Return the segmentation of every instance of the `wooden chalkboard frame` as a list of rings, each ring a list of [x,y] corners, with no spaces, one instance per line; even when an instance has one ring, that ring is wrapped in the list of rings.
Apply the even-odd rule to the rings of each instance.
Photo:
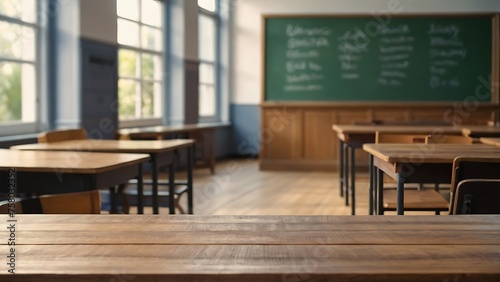
[[[405,102],[397,101],[393,102],[365,101],[347,101],[338,102],[333,100],[329,101],[266,101],[266,20],[276,18],[306,18],[310,19],[317,18],[344,18],[367,17],[374,16],[371,14],[360,13],[362,14],[271,14],[263,14],[261,20],[261,104],[271,103],[274,104],[278,103],[283,105],[290,104],[327,104],[348,104],[352,103],[375,104],[405,104]],[[401,14],[397,15],[391,14],[378,14],[377,16],[383,17],[400,18],[438,17],[443,18],[470,17],[474,18],[485,17],[491,18],[492,26],[492,39],[491,90],[491,104],[500,104],[499,92],[500,86],[500,79],[499,75],[500,71],[500,15],[495,13],[456,13],[452,14],[448,13],[416,13],[414,14]],[[406,102],[413,104],[420,104],[425,105],[430,103],[437,104],[452,104],[455,102],[437,102],[430,101],[426,102]]]

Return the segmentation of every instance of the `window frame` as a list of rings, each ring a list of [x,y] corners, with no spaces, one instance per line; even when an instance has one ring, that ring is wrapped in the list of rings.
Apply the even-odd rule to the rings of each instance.
[[[200,18],[200,16],[205,16],[211,18],[214,22],[215,29],[214,48],[215,52],[214,57],[214,61],[210,61],[203,59],[199,57],[199,69],[201,69],[201,64],[210,65],[213,67],[213,73],[214,79],[213,84],[203,83],[200,80],[198,84],[199,89],[201,85],[212,85],[214,90],[214,100],[215,114],[211,116],[202,116],[198,108],[198,122],[213,122],[221,120],[221,115],[220,111],[221,107],[220,76],[220,50],[221,44],[220,40],[221,36],[220,31],[220,20],[219,9],[220,5],[219,0],[214,0],[215,4],[215,10],[214,12],[207,10],[200,6],[198,6],[198,21]],[[198,96],[198,100],[200,100],[200,90]],[[200,37],[198,33],[198,41]],[[197,43],[201,46],[201,42]]]
[[[21,19],[12,17],[0,13],[0,21],[18,25],[24,27],[28,27],[33,29],[34,36],[35,52],[33,61],[27,60],[0,56],[0,62],[5,62],[19,64],[32,64],[35,74],[34,97],[35,103],[33,107],[35,112],[35,121],[24,121],[20,120],[0,122],[0,137],[15,135],[32,134],[40,131],[42,113],[41,101],[45,92],[43,89],[42,76],[44,77],[42,69],[43,60],[42,55],[43,48],[42,44],[46,44],[44,29],[43,29],[40,15],[45,10],[43,5],[47,5],[46,1],[42,0],[34,0],[35,8],[35,17],[34,22],[28,22]],[[22,92],[21,93],[21,107],[23,107]]]
[[[148,117],[137,117],[125,119],[121,119],[118,111],[118,126],[119,128],[161,125],[166,111],[164,106],[166,81],[164,77],[159,77],[145,78],[142,73],[142,55],[144,54],[154,56],[159,56],[161,65],[162,76],[165,69],[165,56],[166,52],[165,39],[165,22],[163,18],[165,17],[164,9],[163,5],[165,5],[164,1],[152,0],[162,4],[161,13],[161,26],[159,27],[143,22],[142,15],[142,8],[141,4],[143,0],[139,0],[137,9],[138,13],[138,19],[134,20],[119,16],[117,11],[117,39],[118,53],[122,50],[132,51],[136,53],[136,76],[121,76],[118,71],[118,84],[121,78],[128,80],[132,80],[139,85],[135,91],[136,101],[136,113],[141,110],[142,103],[141,102],[142,97],[141,92],[143,82],[160,83],[160,93],[158,101],[154,100],[153,107],[159,107],[159,111],[158,116]],[[122,20],[134,23],[138,25],[138,34],[137,34],[139,42],[142,40],[142,27],[152,28],[160,31],[162,37],[161,37],[160,41],[163,47],[159,50],[147,49],[143,47],[132,46],[118,43],[118,20]],[[120,62],[118,58],[118,70]],[[120,91],[118,87],[116,91]],[[120,103],[118,98],[118,104]]]

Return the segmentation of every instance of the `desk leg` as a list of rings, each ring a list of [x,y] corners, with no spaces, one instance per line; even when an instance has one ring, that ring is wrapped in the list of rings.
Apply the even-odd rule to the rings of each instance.
[[[339,178],[340,196],[343,197],[344,195],[344,161],[345,163],[344,156],[344,143],[343,141],[339,139]]]
[[[351,205],[352,209],[351,210],[351,215],[355,215],[355,148],[353,147],[351,147],[351,189],[350,191],[352,200]]]
[[[138,214],[142,214],[144,213],[144,209],[143,184],[143,175],[142,164],[139,164],[137,182],[137,210]]]
[[[376,168],[377,172],[377,193],[378,215],[384,215],[384,211],[383,202],[384,202],[383,197],[384,199],[383,190],[383,171],[378,168]]]
[[[345,142],[344,144],[344,161],[345,159],[344,166],[344,174],[345,196],[345,205],[348,206],[349,204],[349,148],[347,144]]]
[[[373,203],[374,197],[373,193],[374,189],[373,181],[374,181],[373,159],[373,155],[369,154],[369,167],[368,165],[369,171],[369,215],[373,215]]]
[[[153,210],[153,214],[159,214],[159,210],[158,191],[158,171],[157,158],[156,154],[151,154],[151,159],[152,179],[152,198]]]
[[[169,193],[169,213],[171,214],[175,214],[175,198],[174,200],[175,194],[175,168],[174,163],[175,165],[175,159],[169,167],[169,177],[168,181]]]
[[[215,129],[211,129],[209,130],[210,138],[210,163],[209,161],[210,172],[211,174],[215,174],[215,146],[216,148],[215,139]],[[203,146],[205,145],[203,144],[202,144]]]
[[[405,179],[398,173],[396,174],[397,180],[397,214],[399,215],[403,215],[404,213],[404,185]]]
[[[192,173],[193,163],[193,146],[191,146],[187,148],[187,173],[188,203],[188,214],[193,214],[193,177]]]
[[[115,186],[111,186],[113,187],[109,187],[109,194],[110,210],[110,214],[114,214],[118,213],[116,199],[116,190]]]

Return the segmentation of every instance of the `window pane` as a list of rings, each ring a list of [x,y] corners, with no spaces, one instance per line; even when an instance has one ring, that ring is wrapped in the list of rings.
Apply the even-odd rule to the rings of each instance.
[[[36,74],[34,65],[30,64],[22,64],[21,72],[22,80],[21,78],[22,106],[22,122],[32,122],[36,121]]]
[[[211,64],[201,63],[200,66],[200,70],[199,68],[200,78],[199,76],[200,83],[204,83],[213,84],[215,83],[214,78],[214,66]]]
[[[141,10],[141,19],[143,23],[151,25],[158,27],[162,27],[162,9],[161,4],[159,1],[153,0],[143,0],[141,4],[142,5]]]
[[[209,116],[215,116],[216,114],[215,94],[213,85],[200,84],[199,89],[199,115],[204,117]]]
[[[35,0],[0,0],[0,14],[14,18],[17,18],[27,22],[34,23],[35,21],[36,8],[35,5]]]
[[[139,47],[139,25],[136,23],[127,20],[119,19],[118,20],[118,43],[120,44],[132,46],[137,47]]]
[[[162,49],[162,34],[160,29],[152,28],[146,26],[142,26],[141,30],[142,36],[142,48],[152,50],[161,51]]]
[[[203,15],[199,15],[199,55],[201,60],[214,61],[215,59],[215,44],[216,40],[215,25],[215,20],[209,16]]]
[[[136,82],[133,80],[123,79],[119,79],[118,85],[119,113],[119,118],[124,119],[129,119],[135,117],[136,103]]]
[[[35,60],[35,33],[33,28],[23,26],[0,21],[0,56],[8,57],[32,61]]]
[[[119,64],[118,62],[119,70],[119,76],[122,77],[137,77],[136,73],[137,61],[137,52],[129,50],[124,49],[120,49],[118,54],[119,56]]]
[[[142,54],[142,77],[146,79],[151,79],[160,80],[162,79],[161,62],[161,57],[159,56],[148,54]]]
[[[149,82],[143,82],[142,87],[142,102],[141,109],[142,117],[153,117],[154,115],[154,87],[153,83]]]
[[[120,17],[127,18],[136,21],[140,20],[139,19],[138,14],[139,4],[138,0],[117,0],[117,15]]]
[[[0,62],[0,122],[11,121],[18,121],[22,119],[22,93],[21,84],[22,79],[21,74],[21,65],[12,63],[4,63]]]
[[[198,6],[209,11],[214,12],[215,12],[215,0],[198,0]]]

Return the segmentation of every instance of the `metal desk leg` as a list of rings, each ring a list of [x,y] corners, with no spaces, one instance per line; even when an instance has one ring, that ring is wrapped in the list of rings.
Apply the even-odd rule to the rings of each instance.
[[[193,147],[194,145],[187,148],[187,173],[188,203],[188,214],[193,214],[193,177],[192,173],[193,163]]]
[[[373,201],[374,197],[373,193],[374,189],[374,185],[373,184],[374,178],[373,173],[374,175],[373,168],[373,155],[369,154],[369,215],[373,215]]]
[[[137,182],[137,210],[138,214],[142,214],[144,213],[144,209],[143,184],[143,175],[142,164],[139,164]]]
[[[399,173],[396,174],[397,180],[397,214],[399,215],[403,215],[404,213],[404,184],[405,180]]]
[[[108,188],[109,192],[110,213],[110,214],[114,214],[118,213],[117,209],[116,196],[116,191],[115,186],[113,186]]]
[[[210,160],[209,164],[210,168],[210,172],[212,175],[215,174],[215,146],[216,148],[215,141],[215,129],[211,129],[210,131],[209,129],[210,139]],[[205,145],[203,144],[202,144],[203,146]]]
[[[171,165],[169,167],[169,177],[168,181],[169,193],[169,199],[168,197],[169,203],[169,213],[171,214],[175,214],[175,203],[174,199],[175,195],[175,167],[174,165],[175,161],[173,161]]]
[[[152,195],[153,213],[155,214],[159,214],[159,210],[158,191],[158,171],[157,158],[156,154],[151,154],[152,184]]]
[[[345,159],[344,166],[344,175],[345,195],[345,205],[348,206],[349,204],[349,148],[347,144],[345,142],[344,144],[344,161]]]
[[[351,189],[350,189],[352,201],[351,204],[352,209],[351,210],[351,215],[355,215],[355,148],[353,147],[351,147]]]
[[[377,195],[378,211],[377,215],[384,215],[383,198],[383,171],[378,168],[376,168],[377,172]]]
[[[343,141],[339,139],[339,178],[340,196],[343,197],[344,195],[344,162],[345,164],[344,155],[344,143]]]

